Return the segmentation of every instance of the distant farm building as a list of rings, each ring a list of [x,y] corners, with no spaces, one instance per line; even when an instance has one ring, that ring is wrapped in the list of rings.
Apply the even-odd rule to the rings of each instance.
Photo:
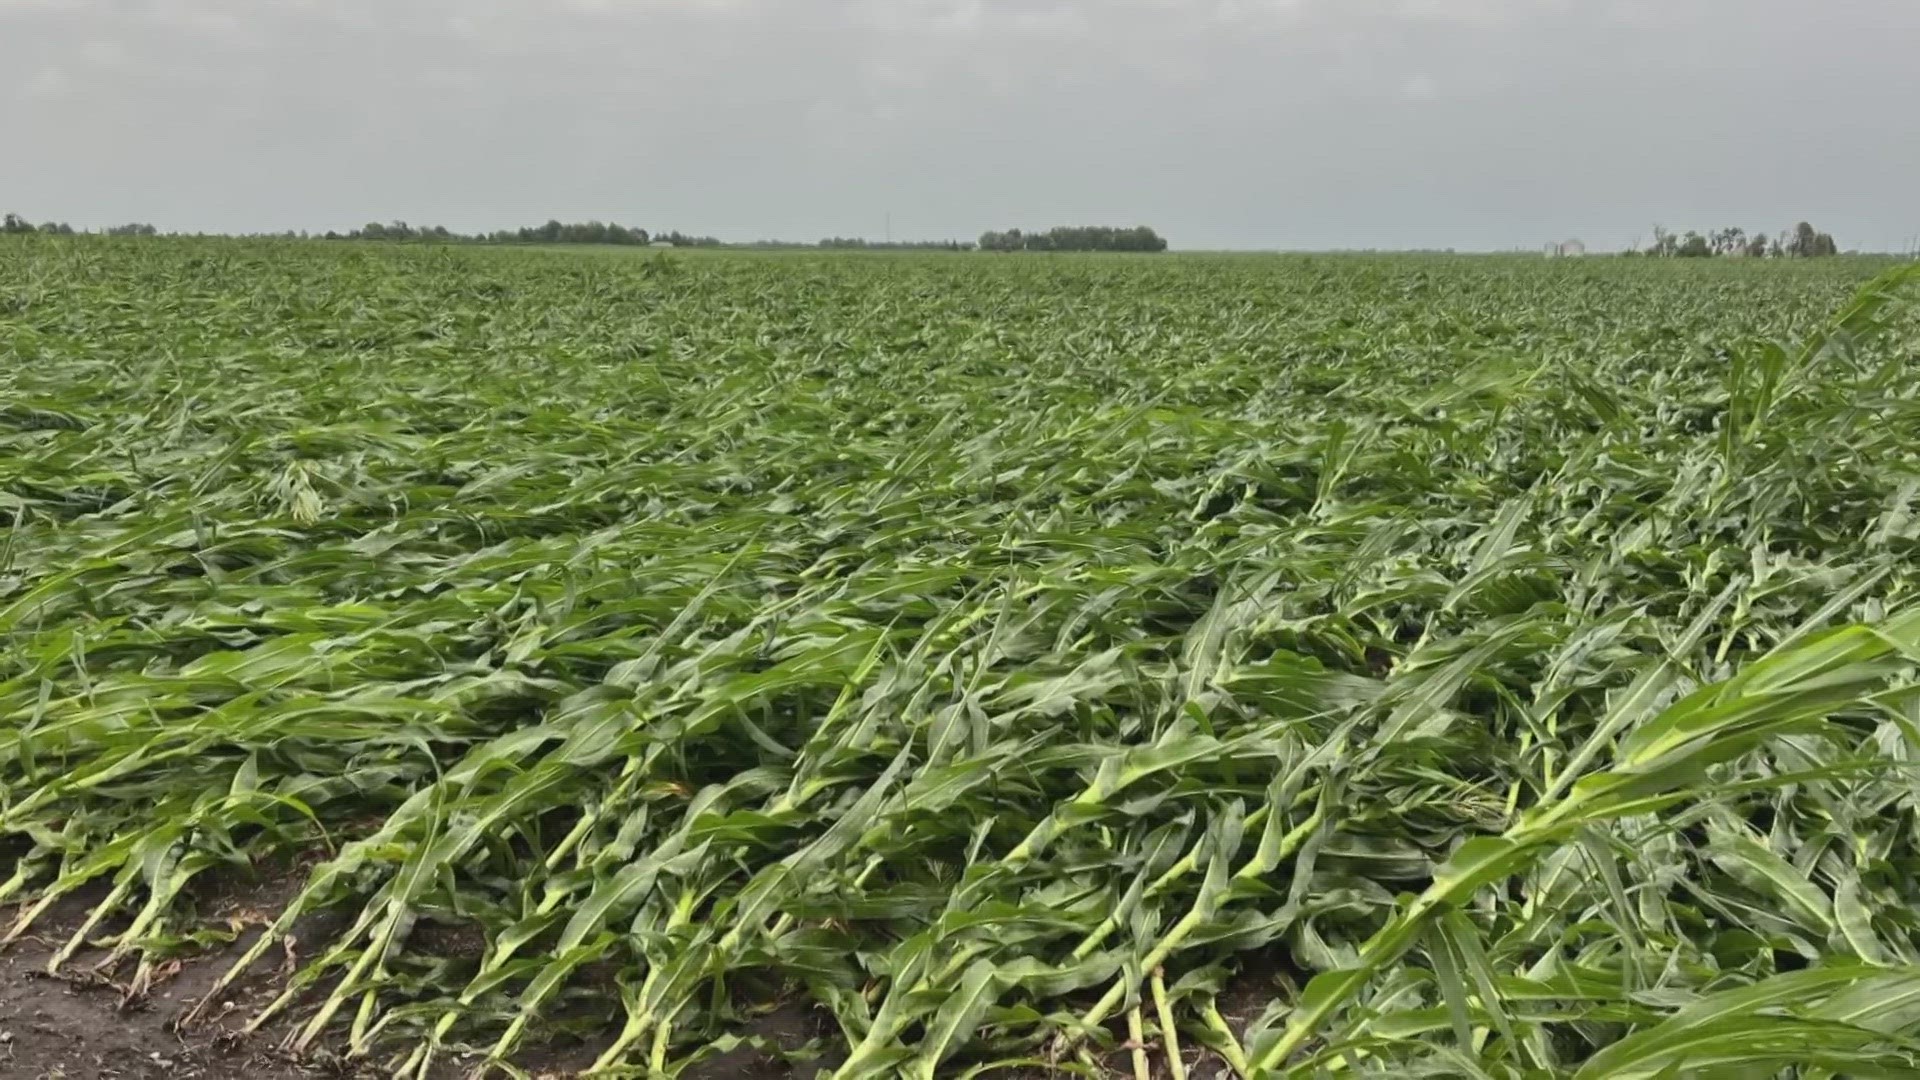
[[[1546,246],[1545,253],[1548,257],[1577,257],[1586,255],[1586,247],[1578,238],[1558,243],[1551,243]]]

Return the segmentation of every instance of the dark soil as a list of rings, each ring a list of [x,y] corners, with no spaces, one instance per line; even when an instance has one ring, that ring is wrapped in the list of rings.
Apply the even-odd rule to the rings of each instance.
[[[25,1080],[180,1080],[247,1077],[262,1080],[350,1075],[318,1063],[298,1063],[279,1054],[270,1035],[244,1041],[234,1038],[224,1018],[183,1034],[173,1031],[174,1023],[215,981],[226,965],[217,957],[161,966],[143,995],[126,983],[89,973],[98,956],[82,951],[54,978],[43,973],[47,962],[71,927],[49,925],[56,932],[22,938],[0,956],[0,1076]],[[250,1014],[236,1006],[240,1018]]]
[[[233,943],[158,966],[140,987],[132,962],[96,972],[105,953],[89,946],[74,954],[54,977],[44,973],[48,961],[82,922],[100,893],[82,893],[50,908],[31,931],[0,954],[0,1078],[15,1080],[309,1080],[385,1076],[384,1071],[323,1055],[297,1058],[279,1049],[284,1037],[307,1017],[296,1008],[250,1037],[239,1028],[278,994],[284,975],[306,956],[301,942],[325,942],[338,928],[338,919],[320,918],[297,925],[288,946],[264,956],[188,1027],[179,1023],[292,898],[305,874],[294,869],[253,881],[208,882],[194,899],[203,922],[237,931]],[[688,1080],[806,1080],[837,1063],[829,1058],[790,1066],[779,1051],[835,1040],[831,1019],[797,1002],[749,1010],[744,1032],[758,1042],[703,1060],[682,1074]],[[1223,1013],[1238,1036],[1292,974],[1281,965],[1264,966],[1256,958],[1218,999]],[[591,1065],[605,1043],[563,1039],[551,1045],[527,1047],[516,1063],[533,1076],[561,1080]],[[1223,1080],[1232,1074],[1217,1056],[1189,1042],[1184,1048],[1191,1080]],[[1132,1075],[1125,1049],[1103,1055],[1100,1064],[1118,1078]],[[1156,1045],[1148,1049],[1153,1076],[1165,1075],[1164,1051]],[[465,1073],[461,1063],[448,1059],[438,1073],[450,1080]],[[1064,1074],[1028,1069],[1003,1074],[1014,1080]],[[447,949],[469,949],[475,944],[449,935]],[[10,911],[0,914],[0,928],[11,922]]]
[[[279,1046],[307,1017],[296,1008],[249,1037],[239,1029],[278,995],[286,974],[307,957],[305,943],[323,943],[342,927],[337,915],[300,920],[286,945],[267,954],[187,1026],[181,1022],[298,892],[305,869],[290,867],[246,879],[206,875],[190,897],[203,924],[231,928],[238,936],[226,946],[157,966],[144,986],[135,986],[136,967],[130,960],[109,971],[95,971],[106,953],[90,946],[77,952],[51,977],[44,968],[104,895],[101,890],[82,890],[43,913],[30,931],[0,953],[0,1079],[13,1080],[299,1080],[386,1077],[385,1071],[320,1054],[298,1059]],[[550,1045],[527,1047],[515,1062],[535,1077],[559,1079],[573,1076],[595,1060],[618,1025],[610,1019],[601,1041],[561,1039]],[[775,1055],[745,1046],[702,1062],[683,1074],[689,1080],[772,1080],[794,1075]],[[795,1049],[827,1033],[828,1024],[804,1008],[783,1005],[754,1018],[748,1031],[770,1046]],[[482,943],[454,930],[422,927],[420,934],[431,950],[477,950]],[[448,1059],[436,1073],[450,1079],[464,1074],[463,1062]],[[617,1002],[619,995],[607,973],[606,1001]],[[0,930],[11,924],[15,910],[0,911]],[[92,936],[102,937],[124,924],[107,923]]]
[[[282,966],[298,954],[297,939],[289,952],[264,957],[189,1029],[176,1030],[176,1024],[250,945],[297,890],[301,875],[292,869],[250,882],[209,878],[193,898],[206,924],[230,928],[239,936],[223,948],[157,965],[142,984],[132,960],[99,971],[106,954],[92,947],[82,948],[51,977],[45,971],[48,961],[82,923],[102,893],[86,889],[58,903],[35,922],[32,930],[0,954],[0,1076],[24,1080],[183,1080],[248,1077],[263,1080],[353,1076],[354,1070],[321,1060],[296,1060],[277,1049],[286,1028],[242,1038],[237,1028],[275,995]],[[326,929],[318,924],[299,928],[310,933]]]

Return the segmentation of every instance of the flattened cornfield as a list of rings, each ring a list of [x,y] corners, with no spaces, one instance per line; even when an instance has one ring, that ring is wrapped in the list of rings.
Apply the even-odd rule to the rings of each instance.
[[[46,966],[143,992],[191,963],[220,965],[184,1030],[216,1025],[409,1076],[517,1068],[562,1045],[603,1076],[779,1068],[803,1075],[1493,1076],[1885,1075],[1920,1063],[1920,614],[1919,282],[1864,259],[1752,263],[1413,257],[604,256],[349,245],[21,239],[0,248],[0,886],[8,941],[47,940]],[[268,880],[286,884],[256,920],[216,917],[218,896]],[[766,1035],[770,1010],[806,1018],[796,1038]]]

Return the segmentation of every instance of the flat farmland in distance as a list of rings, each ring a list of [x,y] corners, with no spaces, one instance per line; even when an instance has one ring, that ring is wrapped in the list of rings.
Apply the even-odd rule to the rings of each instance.
[[[15,1002],[29,966],[104,987],[102,1000],[180,1024],[189,1057],[228,1042],[413,1077],[504,1071],[641,1076],[1645,1076],[1698,1068],[1726,1075],[1878,1075],[1913,1067],[1920,1006],[1920,614],[1920,281],[1886,261],[1275,255],[1058,256],[530,251],[393,244],[0,239],[0,899]],[[10,1027],[14,1052],[52,1063],[23,1019]]]

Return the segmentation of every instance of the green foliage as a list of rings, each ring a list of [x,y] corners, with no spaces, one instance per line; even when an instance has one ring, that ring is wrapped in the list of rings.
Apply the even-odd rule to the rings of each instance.
[[[871,241],[861,238],[836,236],[822,239],[816,244],[819,248],[833,250],[937,251],[959,252],[971,249],[975,246],[971,242],[951,241]],[[754,246],[776,247],[784,246],[775,241]]]
[[[60,222],[48,221],[36,226],[20,215],[13,213],[6,213],[0,220],[0,235],[23,235],[37,233],[46,235],[71,236],[76,232],[70,224]]]
[[[1657,257],[1676,258],[1739,257],[1830,257],[1840,253],[1833,236],[1817,230],[1808,222],[1801,222],[1795,228],[1770,241],[1764,232],[1756,232],[1750,236],[1740,227],[1723,228],[1704,235],[1692,229],[1679,236],[1659,226],[1655,226],[1653,243],[1645,254]]]
[[[747,1036],[752,1010],[789,998],[824,1017],[820,1064],[835,1076],[960,1076],[997,1062],[1108,1062],[1124,1039],[1160,1069],[1174,1034],[1245,1076],[1443,1076],[1898,1075],[1919,1067],[1920,725],[1920,383],[1912,378],[1915,277],[1854,259],[1773,264],[1420,257],[976,259],[729,254],[701,260],[477,248],[81,240],[0,245],[0,804],[7,939],[33,932],[61,897],[87,896],[92,916],[53,959],[135,982],[230,931],[209,918],[215,878],[299,871],[299,889],[227,975],[283,980],[254,1026],[292,1019],[291,1041],[425,1077],[466,1052],[502,1065],[593,1015],[602,1067],[672,1075]],[[339,914],[327,936],[281,947],[318,912]]]
[[[655,236],[653,240],[666,243],[676,247],[720,247],[722,242],[712,236],[699,236],[684,234],[675,229]]]
[[[1832,236],[1817,230],[1810,224],[1803,221],[1796,226],[1791,235],[1783,240],[1783,253],[1798,257],[1828,257],[1838,254],[1838,248]]]
[[[596,221],[569,224],[550,219],[545,225],[473,235],[456,234],[442,225],[417,227],[400,220],[389,223],[373,222],[347,233],[328,232],[324,238],[334,240],[410,241],[541,244],[579,244],[645,246],[652,240],[646,230]],[[674,233],[676,246],[705,242],[715,245],[719,242],[710,238],[690,238]]]
[[[1018,228],[1002,232],[988,231],[981,236],[977,246],[983,251],[1140,252],[1164,252],[1168,243],[1149,227],[1119,228],[1104,226],[1060,226],[1041,233],[1023,233]]]

